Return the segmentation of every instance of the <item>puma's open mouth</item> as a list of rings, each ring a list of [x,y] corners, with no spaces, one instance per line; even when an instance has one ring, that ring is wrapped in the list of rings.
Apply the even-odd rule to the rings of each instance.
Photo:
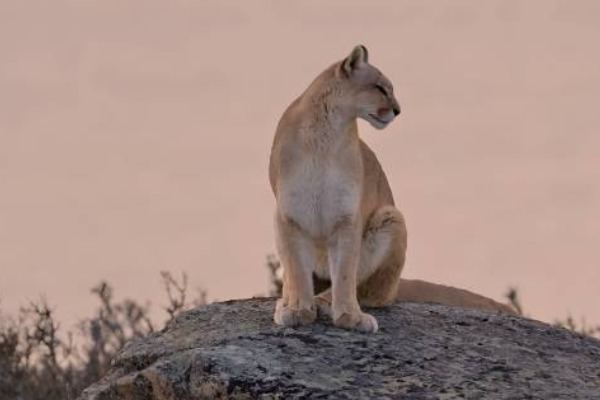
[[[375,115],[373,114],[369,114],[370,117],[376,121],[382,124],[388,124],[389,122],[390,121],[386,121],[379,118]]]

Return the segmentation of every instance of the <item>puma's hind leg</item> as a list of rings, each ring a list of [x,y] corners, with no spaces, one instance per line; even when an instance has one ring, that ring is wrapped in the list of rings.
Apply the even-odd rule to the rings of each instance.
[[[407,243],[407,233],[403,215],[393,206],[383,206],[372,214],[363,233],[357,280],[358,284],[357,295],[360,304],[365,306],[378,307],[388,305],[396,300],[400,275],[404,266]],[[320,314],[332,317],[331,305],[332,301],[332,294],[331,287],[318,292],[314,299]]]
[[[371,307],[379,307],[388,305],[395,301],[401,274],[405,261],[407,245],[407,232],[404,217],[395,206],[387,205],[379,208],[372,214],[367,223],[363,235],[358,276],[358,288],[357,293],[360,304]]]

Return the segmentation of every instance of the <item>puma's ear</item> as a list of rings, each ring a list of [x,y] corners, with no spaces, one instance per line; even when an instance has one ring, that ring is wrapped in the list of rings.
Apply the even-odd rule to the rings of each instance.
[[[349,77],[353,72],[362,67],[368,63],[368,52],[366,47],[362,45],[358,45],[354,47],[351,53],[343,62],[343,69]]]

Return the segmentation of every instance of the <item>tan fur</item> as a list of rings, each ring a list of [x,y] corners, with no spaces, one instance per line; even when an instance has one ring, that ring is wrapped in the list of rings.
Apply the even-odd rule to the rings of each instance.
[[[507,305],[503,304],[481,295],[466,290],[419,280],[413,280],[401,279],[399,284],[397,296],[396,300],[400,302],[435,303],[450,306],[491,311],[499,311],[513,315],[517,314],[514,309]]]
[[[282,298],[278,301],[274,318],[276,323],[286,326],[311,323],[315,318],[317,308],[331,316],[336,326],[370,332],[377,331],[377,321],[370,315],[362,312],[359,303],[368,306],[385,306],[399,298],[398,289],[407,246],[407,233],[404,218],[395,205],[390,187],[376,156],[358,136],[356,118],[362,118],[378,129],[383,129],[400,111],[391,83],[383,74],[369,63],[366,47],[358,45],[347,58],[332,65],[316,78],[303,94],[290,105],[284,113],[277,128],[270,158],[270,181],[277,203],[275,226],[277,249],[284,268]],[[418,286],[414,281],[404,281],[399,287],[420,301],[437,300],[454,304],[469,303],[452,294],[439,294],[440,287],[446,293],[448,288],[429,284]],[[314,298],[313,273],[320,279],[331,281],[331,287]],[[421,292],[421,288],[435,292],[429,297]],[[473,301],[474,306],[486,303]]]

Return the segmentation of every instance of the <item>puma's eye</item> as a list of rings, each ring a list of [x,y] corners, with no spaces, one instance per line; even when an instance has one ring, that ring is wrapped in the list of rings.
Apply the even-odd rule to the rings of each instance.
[[[383,94],[387,96],[387,92],[384,87],[383,87],[380,85],[374,85],[375,88]]]

